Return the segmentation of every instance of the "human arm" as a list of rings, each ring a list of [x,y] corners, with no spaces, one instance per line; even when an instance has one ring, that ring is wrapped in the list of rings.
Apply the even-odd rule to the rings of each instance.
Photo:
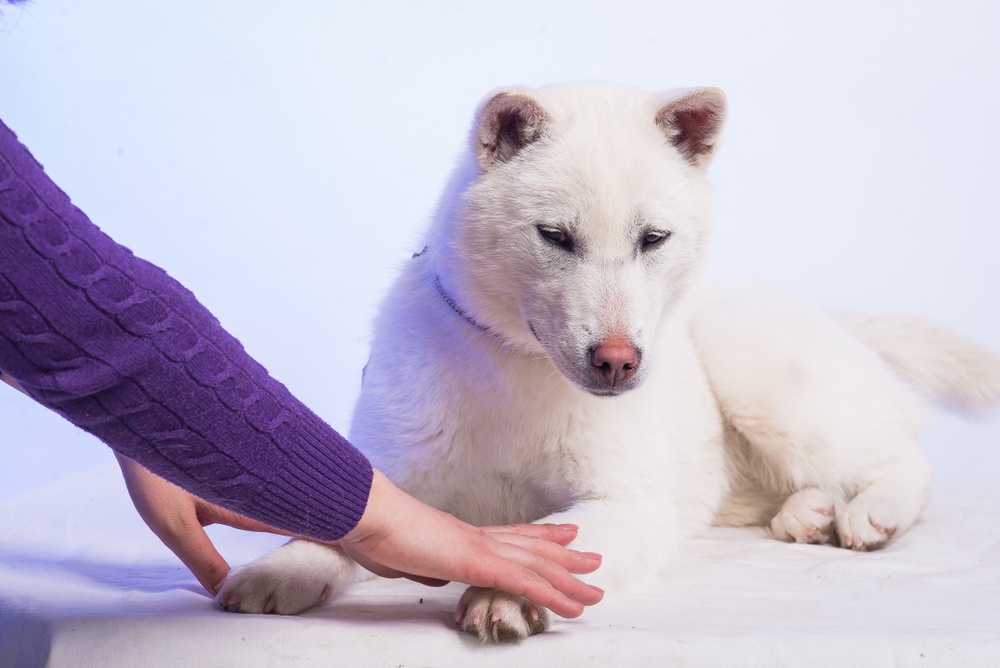
[[[337,539],[356,525],[367,503],[372,473],[366,458],[269,375],[184,287],[158,268],[138,258],[101,232],[53,183],[12,132],[0,123],[0,369],[17,380],[29,396],[110,445],[114,450],[203,499],[283,530],[326,540]]]
[[[567,525],[520,525],[474,528],[407,496],[376,471],[369,506],[355,530],[339,542],[342,547],[363,566],[384,577],[405,577],[431,586],[453,580],[481,586],[496,587],[519,594],[562,615],[573,618],[601,599],[603,593],[581,583],[570,575],[593,572],[600,564],[600,557],[563,548],[578,535],[575,527]],[[230,567],[202,528],[215,523],[251,531],[290,534],[206,502],[154,474],[119,454],[118,460],[135,507],[148,526],[214,596]]]
[[[50,180],[10,130],[0,123],[0,367],[18,380],[25,393],[106,442],[129,463],[123,469],[137,507],[153,529],[210,590],[226,565],[200,527],[212,522],[332,541],[359,527],[346,544],[364,565],[386,575],[404,575],[421,581],[451,579],[508,588],[562,614],[574,615],[601,596],[568,575],[593,571],[600,560],[561,548],[576,534],[573,530],[526,526],[477,529],[409,498],[372,469],[367,459],[270,376],[186,289],[158,268],[132,255],[93,225]],[[380,481],[374,497],[369,499],[374,479]]]

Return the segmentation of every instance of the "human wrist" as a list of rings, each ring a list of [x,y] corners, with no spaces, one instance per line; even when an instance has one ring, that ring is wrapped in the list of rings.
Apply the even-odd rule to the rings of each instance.
[[[385,475],[373,467],[372,472],[372,480],[368,500],[361,517],[353,529],[340,539],[355,543],[362,542],[384,531],[387,501],[397,493],[402,494]]]

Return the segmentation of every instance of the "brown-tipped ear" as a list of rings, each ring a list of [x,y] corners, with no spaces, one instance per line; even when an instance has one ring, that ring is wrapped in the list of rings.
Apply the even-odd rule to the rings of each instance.
[[[526,146],[542,137],[546,126],[549,121],[549,116],[537,101],[524,90],[499,92],[486,103],[480,115],[476,140],[476,152],[480,166],[488,171],[498,164],[506,162]]]
[[[666,102],[658,111],[655,118],[656,123],[685,159],[698,168],[705,168],[713,156],[726,115],[726,99],[723,92],[716,88],[699,88],[687,92]]]

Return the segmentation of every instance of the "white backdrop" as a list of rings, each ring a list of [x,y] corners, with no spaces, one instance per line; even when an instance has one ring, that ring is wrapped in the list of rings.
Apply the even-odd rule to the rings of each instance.
[[[19,135],[75,203],[116,240],[167,270],[191,289],[270,371],[330,423],[345,431],[365,360],[371,317],[397,266],[409,256],[466,137],[471,112],[481,97],[499,85],[604,79],[653,90],[698,85],[721,86],[730,98],[730,120],[711,177],[718,190],[713,271],[753,275],[826,306],[911,312],[935,318],[1000,351],[997,184],[1000,179],[1000,5],[990,0],[810,3],[796,2],[400,2],[389,3],[220,1],[197,3],[127,3],[109,0],[37,0],[25,7],[0,6],[0,118]],[[0,388],[0,499],[110,460],[108,448],[12,392]],[[939,479],[1000,481],[1000,420],[969,424],[940,412],[931,421],[924,441]]]

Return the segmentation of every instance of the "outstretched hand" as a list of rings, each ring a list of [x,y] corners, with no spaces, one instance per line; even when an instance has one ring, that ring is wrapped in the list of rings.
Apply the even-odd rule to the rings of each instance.
[[[599,568],[601,556],[573,551],[563,547],[578,535],[575,525],[517,525],[477,528],[422,503],[402,492],[376,469],[368,504],[360,523],[338,543],[363,567],[383,577],[402,577],[433,586],[454,580],[477,586],[496,588],[520,595],[563,616],[574,617],[603,597],[603,591],[584,584],[570,574],[587,574]],[[294,535],[209,503],[154,474],[133,461],[116,454],[134,506],[151,530],[190,570],[213,597],[230,568],[203,529],[214,522],[245,530],[290,536]]]
[[[602,599],[604,591],[581,582],[571,575],[591,573],[601,565],[601,555],[573,551],[562,547],[577,537],[577,527],[570,525],[514,525],[498,527],[475,527],[420,502],[395,487],[383,474],[375,470],[371,494],[364,514],[357,526],[340,541],[341,547],[360,564],[374,573],[387,577],[404,577],[428,584],[443,584],[448,581],[457,581],[476,586],[494,588],[522,596],[565,617],[578,617],[587,605],[593,605]]]

